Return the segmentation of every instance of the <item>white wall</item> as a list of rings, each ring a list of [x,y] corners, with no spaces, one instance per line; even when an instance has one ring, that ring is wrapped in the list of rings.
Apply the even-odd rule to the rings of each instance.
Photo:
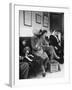
[[[44,27],[43,26],[43,12],[33,11],[32,12],[32,27],[26,26],[25,27],[24,23],[23,19],[24,21],[23,15],[23,11],[21,10],[19,11],[20,23],[20,35],[21,37],[28,36],[33,36],[33,34],[36,30],[37,31],[41,29],[46,30],[49,32],[50,28],[49,30],[49,26],[48,24],[48,28]],[[35,14],[37,14],[41,15],[41,24],[36,23],[36,19]],[[50,25],[49,21],[48,22]],[[49,17],[49,14],[48,15]]]

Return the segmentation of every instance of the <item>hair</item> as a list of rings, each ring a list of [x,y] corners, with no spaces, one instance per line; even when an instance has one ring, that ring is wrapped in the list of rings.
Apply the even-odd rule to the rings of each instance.
[[[39,39],[42,35],[45,35],[43,34],[48,32],[45,30],[41,31],[43,30],[41,28],[38,34],[35,34],[35,37],[36,35]]]
[[[47,31],[45,30],[43,30],[42,35],[45,33],[47,33]]]

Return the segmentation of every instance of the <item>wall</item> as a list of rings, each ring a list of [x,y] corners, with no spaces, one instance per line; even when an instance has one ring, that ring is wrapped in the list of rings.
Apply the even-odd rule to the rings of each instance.
[[[21,11],[23,10],[19,11],[20,23],[20,35],[21,37],[28,36],[33,36],[33,33],[41,29],[46,30],[48,31],[48,35],[49,33],[49,25],[48,28],[44,27],[43,26],[43,12],[41,12],[35,11],[37,12],[33,11],[32,12],[32,27],[26,26],[25,27],[24,23],[23,19],[24,21],[23,15],[23,11]],[[41,24],[36,23],[36,19],[35,14],[37,14],[41,15]],[[48,15],[49,17],[49,14]],[[48,22],[49,24],[49,21]]]

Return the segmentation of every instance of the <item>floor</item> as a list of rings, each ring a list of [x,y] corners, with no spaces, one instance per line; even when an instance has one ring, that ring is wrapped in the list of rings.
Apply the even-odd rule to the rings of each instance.
[[[49,73],[51,72],[46,72],[46,76],[44,77],[40,74],[42,73],[39,74],[35,77],[32,78],[37,78],[35,79],[40,78],[52,78],[63,77],[64,73],[64,66],[65,65],[61,64],[60,65],[61,70],[57,72]]]

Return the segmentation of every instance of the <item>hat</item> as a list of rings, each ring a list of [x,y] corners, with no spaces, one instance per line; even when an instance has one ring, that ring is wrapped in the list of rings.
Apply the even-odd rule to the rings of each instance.
[[[47,33],[47,30],[43,30],[42,32],[42,36],[44,33]]]
[[[45,33],[48,31],[40,29],[38,33],[34,33],[35,36],[40,37]]]

